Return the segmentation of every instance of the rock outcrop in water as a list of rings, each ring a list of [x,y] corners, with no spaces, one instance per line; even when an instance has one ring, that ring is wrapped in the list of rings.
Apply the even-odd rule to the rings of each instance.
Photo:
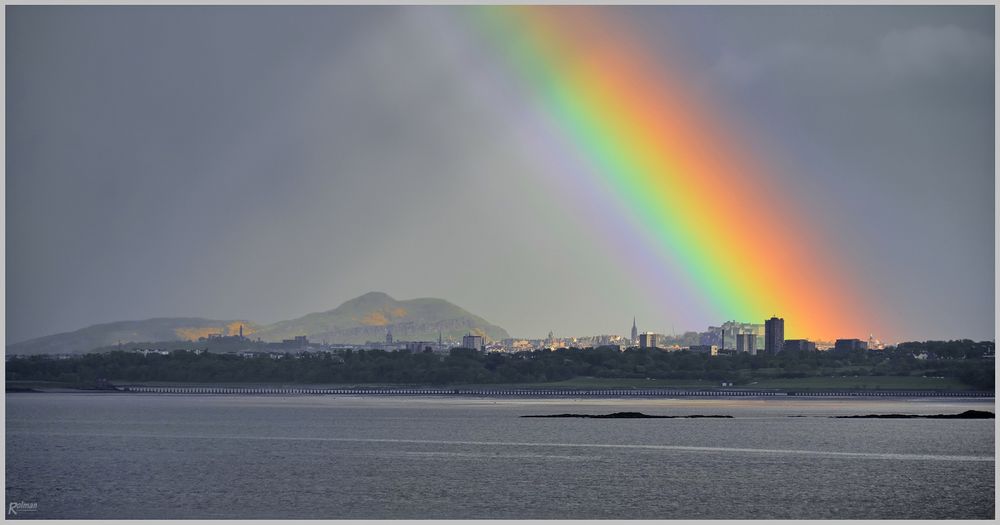
[[[580,414],[572,414],[568,413],[548,415],[526,415],[520,417],[529,418],[583,418],[606,419],[654,419],[695,418],[732,418],[732,416],[724,415],[702,415],[672,416],[650,415],[638,412],[618,412],[614,413],[600,415]]]
[[[996,414],[986,411],[972,410],[968,410],[958,414],[921,415],[909,414],[875,414],[848,416],[831,416],[835,418],[865,418],[888,419],[913,419],[917,418],[926,419],[994,419]]]

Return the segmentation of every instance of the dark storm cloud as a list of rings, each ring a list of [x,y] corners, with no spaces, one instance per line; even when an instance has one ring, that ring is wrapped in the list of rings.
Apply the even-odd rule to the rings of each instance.
[[[9,18],[8,105],[8,342],[110,320],[182,315],[273,321],[333,307],[352,296],[383,289],[401,298],[441,295],[501,323],[480,286],[494,287],[471,262],[501,240],[514,251],[537,251],[543,238],[522,234],[538,222],[552,226],[563,219],[544,208],[529,214],[510,214],[507,206],[538,207],[532,174],[505,145],[510,141],[463,88],[461,74],[431,46],[425,14],[400,8],[26,8],[12,8]],[[501,262],[518,279],[536,286],[537,263],[521,258]]]
[[[447,48],[448,9],[357,7],[128,7],[10,6],[7,13],[7,342],[106,321],[181,314],[271,321],[329,308],[374,288],[402,298],[440,295],[522,335],[624,333],[635,311],[650,329],[666,330],[671,320],[643,300],[626,268],[616,272],[573,223],[572,206],[543,184],[540,168],[520,155],[511,130],[496,124],[503,112],[468,87],[483,54]],[[626,7],[619,10],[651,45],[650,54],[681,54],[695,81],[705,82],[725,110],[744,119],[758,142],[797,168],[785,181],[789,195],[812,213],[834,251],[861,269],[866,298],[900,318],[910,338],[993,336],[993,7],[701,7]],[[567,301],[591,305],[585,313],[565,308]],[[553,255],[581,262],[569,272]],[[938,304],[950,305],[945,319]]]

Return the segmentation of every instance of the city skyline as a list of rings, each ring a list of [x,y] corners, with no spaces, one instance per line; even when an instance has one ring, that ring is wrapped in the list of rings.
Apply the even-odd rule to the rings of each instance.
[[[653,336],[651,346],[671,340],[670,347],[678,347],[678,342],[697,335],[696,345],[717,345],[721,349],[735,350],[742,347],[741,335],[754,335],[753,351],[765,351],[770,354],[780,353],[784,337],[784,319],[775,317],[765,319],[763,323],[733,319],[703,327],[682,327],[677,331],[672,324],[669,330],[658,328],[650,329],[646,325],[639,331],[637,317],[633,316],[631,328],[625,332],[605,332],[557,333],[551,329],[544,338],[514,333],[501,338],[482,334],[480,327],[465,331],[459,338],[464,341],[468,335],[489,343],[512,341],[555,342],[580,341],[585,343],[580,348],[595,347],[614,342],[622,347],[646,347],[641,336]],[[244,329],[248,324],[263,327],[252,320],[214,321],[216,325],[174,328],[177,341],[198,341],[233,338],[247,341],[262,340],[254,328],[250,331],[255,337],[244,338]],[[408,320],[405,309],[400,309],[400,317],[393,321],[386,319],[384,309],[377,307],[366,314],[365,327],[384,331],[384,341],[387,345],[426,341],[422,339],[405,338],[396,341],[392,331],[394,325],[412,328],[413,322]],[[829,338],[818,338],[805,335],[791,341],[828,344],[838,340],[853,339],[864,340],[862,334],[845,334]],[[904,338],[897,341],[884,340],[870,332],[867,336],[868,344],[890,345],[913,340]],[[272,334],[264,340],[284,343],[304,341],[311,335],[296,335],[291,339],[283,339]],[[323,344],[349,345],[356,344],[320,335]],[[391,301],[397,301],[382,292],[371,292],[347,302],[355,302],[371,296],[384,296]],[[159,319],[125,320],[126,323],[142,323]],[[71,336],[76,332],[66,331],[48,336]],[[299,319],[307,318],[330,312],[315,312],[307,314]],[[442,345],[442,330],[437,331],[438,345]],[[158,318],[162,320],[182,321],[186,318]],[[23,341],[27,343],[44,340],[44,337]],[[285,320],[274,324],[291,323],[295,320]],[[213,322],[206,319],[192,319],[199,322]],[[458,338],[450,336],[449,342],[457,342]],[[415,298],[410,301],[422,301],[430,298]],[[138,339],[127,343],[143,342]],[[88,330],[102,325],[92,325]],[[80,336],[86,339],[94,335]],[[117,339],[118,346],[124,341]],[[691,346],[683,342],[682,347]],[[772,329],[772,323],[778,328]]]
[[[885,340],[994,339],[993,22],[991,7],[770,7],[674,6],[555,8],[358,7],[150,8],[14,6],[8,10],[7,267],[7,343],[119,320],[182,316],[269,322],[327,309],[369,290],[384,290],[398,297],[444,297],[519,335],[620,333],[634,314],[643,331],[700,330],[728,320],[760,323],[772,315],[784,317],[789,340],[877,336]]]

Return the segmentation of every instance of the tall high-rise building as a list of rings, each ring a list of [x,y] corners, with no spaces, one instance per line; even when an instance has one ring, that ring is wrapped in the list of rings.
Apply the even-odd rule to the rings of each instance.
[[[646,332],[639,335],[639,346],[644,349],[649,348],[657,348],[657,334],[650,332]]]
[[[391,327],[387,326],[385,339],[385,343],[388,344],[392,344],[393,342],[393,337],[391,333]]]
[[[765,351],[769,354],[775,354],[783,350],[784,340],[784,323],[783,318],[773,317],[765,321]]]
[[[741,333],[736,335],[735,339],[737,352],[746,352],[756,356],[756,335],[752,333]]]
[[[631,343],[634,345],[638,344],[638,331],[637,329],[635,317],[633,319],[633,325],[631,329]]]

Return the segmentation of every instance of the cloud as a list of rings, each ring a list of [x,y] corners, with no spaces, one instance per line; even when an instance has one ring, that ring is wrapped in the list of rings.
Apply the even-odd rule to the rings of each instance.
[[[892,31],[880,40],[878,56],[884,66],[890,74],[905,76],[917,75],[922,76],[932,76],[942,74],[950,74],[958,70],[988,67],[993,64],[993,39],[982,34],[953,25],[935,27],[921,26],[901,31]]]
[[[780,42],[754,50],[725,50],[710,69],[719,80],[738,86],[772,85],[776,82],[794,82],[802,87],[859,89],[864,90],[895,85],[899,82],[917,79],[951,81],[970,75],[992,74],[993,60],[993,40],[991,36],[950,24],[941,26],[917,26],[902,30],[893,30],[866,45],[851,43],[834,46],[802,42]]]
[[[870,59],[870,53],[863,53],[851,49],[822,46],[800,42],[781,42],[750,53],[726,51],[711,68],[711,72],[721,81],[740,87],[766,86],[770,89],[776,85],[799,86],[803,88],[826,91],[839,86],[847,88],[869,83],[877,74],[878,66]]]
[[[727,50],[712,68],[715,73],[721,77],[742,85],[763,81],[765,77],[783,69],[795,67],[815,52],[799,44],[787,42],[768,47],[756,53],[748,55],[743,55]]]

